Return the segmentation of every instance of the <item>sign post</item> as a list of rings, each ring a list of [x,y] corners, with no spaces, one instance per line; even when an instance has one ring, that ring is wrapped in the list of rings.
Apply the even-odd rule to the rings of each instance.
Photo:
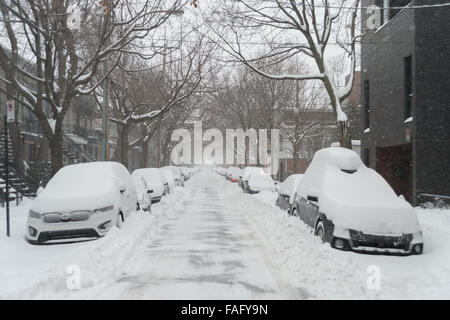
[[[4,132],[5,140],[5,194],[6,214],[7,232],[7,236],[10,237],[10,211],[9,202],[10,198],[9,193],[9,161],[8,138],[8,123],[15,121],[15,110],[14,101],[7,101],[7,110],[6,114],[4,118],[5,134]]]

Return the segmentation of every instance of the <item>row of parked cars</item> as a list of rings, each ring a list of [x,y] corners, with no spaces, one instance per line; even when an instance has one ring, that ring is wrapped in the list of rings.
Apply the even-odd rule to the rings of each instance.
[[[132,213],[140,209],[150,212],[152,204],[160,201],[162,197],[170,193],[178,186],[184,186],[184,182],[190,178],[198,169],[170,166],[159,168],[151,168],[137,169],[131,174],[122,164],[115,162],[93,162],[66,166],[59,170],[49,182],[45,188],[41,188],[32,204],[27,221],[27,238],[30,243],[37,244],[72,239],[94,238],[103,236],[114,226],[121,227],[126,218]]]
[[[283,182],[278,184],[267,177],[262,169],[254,167],[236,170],[220,168],[218,172],[231,181],[239,183],[245,192],[253,193],[274,188],[278,194],[276,204],[290,215],[297,216],[324,242],[329,242],[333,248],[359,252],[403,255],[422,254],[423,250],[423,240],[419,222],[413,208],[401,195],[397,196],[388,183],[375,171],[365,166],[358,155],[353,151],[343,148],[333,147],[320,150],[315,155],[310,165],[304,174],[295,174],[290,176]]]

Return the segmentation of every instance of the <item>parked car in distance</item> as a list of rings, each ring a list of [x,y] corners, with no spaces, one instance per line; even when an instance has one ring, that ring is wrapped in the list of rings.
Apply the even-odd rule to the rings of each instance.
[[[186,167],[180,167],[184,180],[185,181],[189,180],[191,176],[189,169]]]
[[[254,174],[261,175],[265,174],[263,168],[257,167],[247,167],[243,169],[242,176],[239,177],[239,186],[245,191],[243,192],[247,192],[248,182],[250,175]]]
[[[132,177],[135,186],[138,203],[138,209],[142,209],[142,210],[151,212],[151,206],[152,202],[151,195],[153,191],[152,189],[149,189],[146,181],[142,176],[136,175],[133,172]]]
[[[418,220],[413,208],[402,196],[398,197],[386,181],[375,171],[366,167],[356,153],[348,149],[337,147],[331,147],[316,152],[310,165],[299,184],[294,208],[301,220],[314,229],[315,233],[325,242],[329,242],[333,248],[352,251],[405,255],[423,253],[423,240]]]
[[[171,193],[178,183],[171,170],[162,168],[163,169],[160,169],[163,175],[166,182],[168,192],[166,193]]]
[[[177,186],[184,186],[184,178],[180,167],[174,166],[166,166],[161,169],[166,169],[171,171],[173,175],[176,180],[177,184]]]
[[[222,176],[226,176],[227,173],[227,169],[222,167],[218,167],[217,169],[217,173]]]
[[[159,202],[164,195],[168,193],[168,186],[162,173],[161,169],[155,168],[144,168],[140,169],[136,169],[131,176],[135,176],[142,177],[145,181],[147,186],[147,190],[152,191],[151,196],[151,203],[155,203]]]
[[[302,178],[304,174],[293,174],[288,177],[279,185],[278,192],[278,197],[276,203],[280,208],[287,211],[289,215],[291,215],[294,202],[294,200],[296,197],[296,192],[298,185]]]
[[[266,174],[251,174],[248,181],[247,192],[251,194],[255,194],[264,191],[276,192],[276,186],[275,182],[270,175]]]
[[[37,196],[30,209],[27,224],[27,239],[32,243],[36,244],[78,238],[84,239],[104,236],[114,225],[120,227],[127,216],[137,208],[138,202],[134,183],[127,169],[121,164],[114,162],[92,162],[66,166],[59,170]]]
[[[235,183],[239,182],[239,178],[242,174],[242,169],[241,169],[237,167],[230,167],[228,171],[228,173],[229,181]]]

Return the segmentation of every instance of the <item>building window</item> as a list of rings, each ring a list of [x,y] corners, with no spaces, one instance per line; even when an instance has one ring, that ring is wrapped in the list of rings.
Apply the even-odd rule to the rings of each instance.
[[[364,127],[365,129],[370,128],[370,84],[369,80],[365,80],[364,83]]]
[[[402,10],[402,8],[408,5],[413,0],[376,0],[375,5],[382,9],[381,12],[381,25],[383,25],[389,21]]]
[[[390,20],[402,10],[402,8],[406,6],[410,3],[411,3],[411,0],[390,0],[389,3],[389,20]]]
[[[407,56],[409,57],[404,58],[404,90],[405,98],[404,96],[405,112],[405,119],[412,117],[412,109],[413,89],[412,68],[412,56]]]

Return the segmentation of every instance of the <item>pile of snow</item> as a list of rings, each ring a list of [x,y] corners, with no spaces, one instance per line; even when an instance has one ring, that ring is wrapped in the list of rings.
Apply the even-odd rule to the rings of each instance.
[[[254,197],[263,202],[270,205],[275,205],[278,197],[277,193],[272,191],[262,191],[262,192],[255,194]]]
[[[161,232],[168,216],[183,210],[182,200],[189,197],[189,192],[183,188],[176,188],[174,192],[159,203],[152,206],[152,214],[140,211],[126,219],[120,230],[115,227],[104,237],[93,241],[37,246],[32,245],[25,241],[26,221],[32,201],[25,201],[11,212],[11,232],[12,236],[9,240],[2,234],[0,238],[0,299],[77,299],[89,297],[94,298],[101,292],[105,290],[111,282],[120,277],[124,269],[132,267],[134,258],[142,254],[145,249],[145,245],[154,237]],[[81,270],[81,290],[69,290],[67,284],[72,273]],[[0,225],[5,226],[5,211],[2,207],[0,211]]]

